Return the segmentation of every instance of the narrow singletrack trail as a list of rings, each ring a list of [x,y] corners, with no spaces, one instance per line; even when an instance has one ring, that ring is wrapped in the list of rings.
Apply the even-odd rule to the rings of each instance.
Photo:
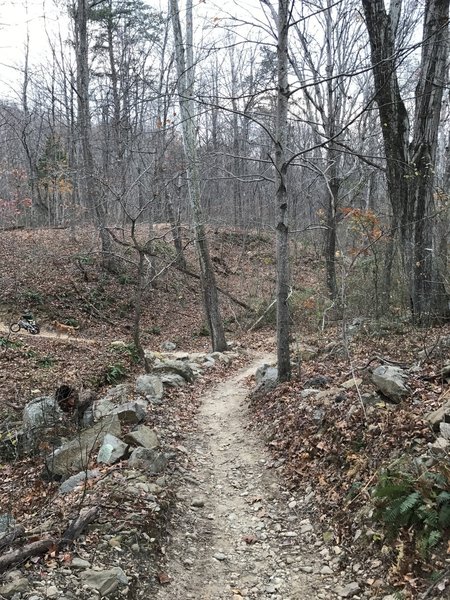
[[[177,506],[172,520],[165,570],[171,581],[161,586],[156,594],[157,600],[234,600],[249,599],[300,600],[336,597],[332,590],[336,582],[330,569],[322,574],[324,559],[318,552],[324,546],[316,537],[311,524],[302,510],[302,501],[296,502],[282,486],[274,469],[269,469],[270,459],[258,434],[248,427],[250,418],[246,406],[247,389],[244,380],[260,366],[274,358],[268,355],[254,360],[249,366],[204,395],[198,416],[198,429],[184,442],[190,461],[191,469],[183,471]]]
[[[21,329],[18,333],[11,333],[10,329],[8,324],[0,322],[0,333],[6,333],[10,335],[14,338],[24,336],[31,337],[29,338],[38,337],[49,338],[63,341],[85,343],[90,344],[94,344],[97,342],[95,340],[89,339],[78,335],[74,336],[69,336],[68,334],[42,329],[39,334],[31,334],[28,332]]]

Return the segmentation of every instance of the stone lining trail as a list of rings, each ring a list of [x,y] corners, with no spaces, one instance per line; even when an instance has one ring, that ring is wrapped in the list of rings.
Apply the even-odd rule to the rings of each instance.
[[[335,598],[337,586],[341,583],[335,559],[317,538],[306,511],[311,496],[300,490],[299,498],[295,499],[283,489],[274,469],[269,469],[270,458],[256,432],[248,429],[249,417],[246,406],[247,388],[243,381],[260,366],[274,358],[265,355],[203,396],[198,416],[198,429],[184,443],[191,460],[191,469],[183,471],[177,507],[172,520],[165,570],[171,582],[160,586],[156,594],[157,600],[217,600],[234,599],[309,600]],[[355,589],[348,597],[358,598]]]

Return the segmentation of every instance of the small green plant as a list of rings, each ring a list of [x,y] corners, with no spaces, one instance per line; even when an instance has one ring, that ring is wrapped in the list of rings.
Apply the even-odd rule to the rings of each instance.
[[[443,461],[432,471],[416,466],[397,463],[394,468],[389,468],[382,472],[373,494],[376,507],[375,517],[384,523],[389,536],[395,537],[403,530],[411,530],[415,536],[417,550],[424,556],[442,539],[444,532],[450,528],[450,466]]]
[[[0,337],[0,347],[7,348],[19,348],[23,345],[22,342],[18,341],[12,341],[7,338],[3,337]]]
[[[114,385],[118,383],[126,377],[126,370],[125,366],[121,363],[117,363],[110,365],[106,368],[105,375],[105,382],[111,385]]]
[[[123,273],[118,276],[118,283],[121,285],[127,285],[134,284],[136,279],[131,276],[132,275],[125,273]]]
[[[198,330],[199,331],[194,332],[194,337],[208,337],[210,334],[208,326],[206,324],[202,324]]]
[[[50,355],[46,355],[37,359],[36,362],[37,366],[43,368],[49,368],[53,366],[55,364],[56,360],[54,356]]]
[[[129,356],[133,363],[138,363],[140,360],[139,353],[134,343],[130,343],[128,344],[119,345],[111,347],[114,353],[122,355]]]
[[[161,328],[158,326],[153,326],[147,330],[151,334],[156,335],[160,335],[161,333]]]

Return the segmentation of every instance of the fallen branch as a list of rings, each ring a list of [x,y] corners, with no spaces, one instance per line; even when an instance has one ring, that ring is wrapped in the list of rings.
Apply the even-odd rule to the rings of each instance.
[[[71,543],[81,534],[88,524],[95,520],[99,513],[100,507],[94,507],[80,512],[77,518],[71,522],[63,534],[60,539],[54,538],[47,538],[26,544],[22,547],[0,556],[0,573],[6,570],[12,565],[22,562],[33,556],[38,556],[46,553],[49,549],[54,547],[56,550],[60,550]]]

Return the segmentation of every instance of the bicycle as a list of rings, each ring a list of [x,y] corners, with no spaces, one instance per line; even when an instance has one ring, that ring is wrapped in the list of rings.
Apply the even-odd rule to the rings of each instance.
[[[40,328],[38,324],[33,320],[28,321],[24,319],[19,319],[17,322],[11,323],[9,327],[10,331],[14,333],[18,333],[22,328],[31,334],[35,335],[40,333]]]

